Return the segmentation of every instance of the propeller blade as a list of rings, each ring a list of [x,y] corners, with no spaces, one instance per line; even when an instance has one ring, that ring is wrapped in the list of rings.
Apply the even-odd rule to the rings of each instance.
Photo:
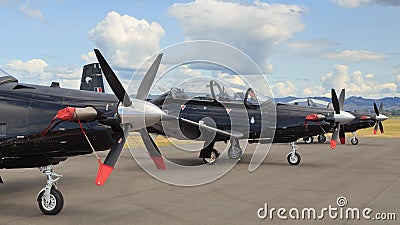
[[[374,103],[374,109],[376,116],[379,116],[379,111],[377,106],[375,102]]]
[[[98,175],[97,173],[95,184],[102,187],[107,180],[114,168],[118,160],[123,149],[124,145],[126,141],[126,136],[128,135],[129,131],[129,124],[124,124],[123,128],[124,132],[121,138],[117,144],[112,147],[107,156],[103,164],[99,160],[100,164],[98,171]]]
[[[114,72],[109,65],[101,53],[98,49],[94,49],[97,58],[102,70],[105,77],[112,90],[120,102],[122,102],[125,107],[129,107],[132,103],[127,93],[118,79]]]
[[[340,127],[339,137],[341,144],[345,144],[345,135],[344,126],[342,125],[340,125],[341,129]]]
[[[149,153],[151,158],[155,164],[157,168],[158,169],[163,170],[167,169],[166,168],[163,157],[162,157],[160,152],[157,146],[154,141],[149,134],[145,128],[139,130],[140,133],[145,146]]]
[[[380,132],[383,133],[384,133],[384,130],[383,125],[381,121],[379,121],[378,124],[379,124]]]
[[[331,91],[332,103],[336,114],[339,114],[340,112],[340,108],[338,99],[336,94],[335,89],[332,89]]]
[[[345,89],[342,89],[339,97],[339,105],[340,111],[342,111],[344,107],[345,93]]]
[[[146,100],[147,97],[156,75],[162,58],[163,54],[159,54],[149,69],[146,73],[139,87],[137,92],[136,99],[145,100]]]
[[[374,129],[374,135],[378,134],[377,133],[378,127],[379,122],[376,122]]]
[[[379,112],[382,113],[383,109],[383,103],[382,101],[379,107]]]
[[[332,136],[332,138],[330,142],[330,147],[331,149],[335,149],[336,147],[339,134],[340,130],[340,123],[336,123],[335,126]]]

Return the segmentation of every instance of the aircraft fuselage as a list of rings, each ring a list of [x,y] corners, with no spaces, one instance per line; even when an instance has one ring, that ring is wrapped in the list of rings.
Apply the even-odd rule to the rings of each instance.
[[[82,107],[91,106],[96,109],[101,117],[91,122],[83,122],[82,124],[94,146],[96,151],[107,150],[117,141],[118,132],[114,132],[111,126],[114,123],[119,124],[118,119],[114,118],[118,102],[114,95],[93,92],[42,86],[12,82],[0,84],[0,168],[18,168],[35,167],[58,164],[69,156],[88,154],[92,152],[80,129],[79,124],[75,122],[59,121],[52,126],[47,135],[42,136],[41,132],[45,130],[59,110],[68,106],[73,107]],[[106,121],[100,124],[99,119]]]

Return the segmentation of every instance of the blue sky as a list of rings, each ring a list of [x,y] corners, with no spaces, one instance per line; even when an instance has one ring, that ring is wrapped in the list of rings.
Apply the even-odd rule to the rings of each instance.
[[[53,80],[60,81],[63,87],[78,88],[82,65],[95,59],[89,52],[96,47],[101,49],[114,67],[132,71],[148,57],[160,49],[186,40],[207,39],[223,42],[239,48],[255,60],[264,71],[273,89],[274,95],[279,97],[288,95],[303,96],[327,95],[331,88],[346,88],[347,94],[375,98],[390,96],[400,96],[400,31],[398,23],[400,19],[400,3],[392,0],[329,0],[307,1],[217,1],[213,0],[179,1],[54,1],[47,0],[27,1],[0,0],[1,29],[0,46],[0,67],[17,77],[20,81],[47,85]]]

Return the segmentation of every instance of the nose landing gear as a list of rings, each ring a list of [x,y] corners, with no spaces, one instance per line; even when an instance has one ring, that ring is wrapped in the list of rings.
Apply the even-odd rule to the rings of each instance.
[[[57,181],[63,176],[53,172],[53,165],[48,165],[50,166],[40,167],[40,170],[46,175],[47,179],[46,186],[39,193],[37,197],[38,204],[40,209],[44,214],[49,215],[55,215],[59,213],[62,209],[64,204],[64,200],[62,195],[61,192],[57,189],[56,185]]]

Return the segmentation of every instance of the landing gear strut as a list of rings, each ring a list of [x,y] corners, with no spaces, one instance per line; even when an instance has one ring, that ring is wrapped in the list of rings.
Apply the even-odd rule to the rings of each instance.
[[[229,158],[233,159],[237,159],[241,157],[243,153],[239,143],[239,140],[235,138],[232,138],[230,142],[231,144],[231,145],[228,150],[228,154]]]
[[[60,191],[58,191],[56,186],[57,182],[62,176],[54,172],[53,171],[53,167],[54,166],[50,165],[48,166],[40,167],[39,170],[45,174],[47,178],[47,182],[45,188],[42,189],[39,193],[37,199],[39,207],[42,212],[47,215],[56,215],[62,210],[64,203],[63,197]]]
[[[299,154],[295,151],[300,147],[296,145],[295,146],[295,142],[291,142],[290,145],[292,150],[287,156],[288,163],[291,165],[298,165],[300,163],[301,159],[300,154]]]
[[[353,132],[353,139],[352,137],[351,142],[353,145],[357,145],[359,142],[359,141],[355,132]]]

